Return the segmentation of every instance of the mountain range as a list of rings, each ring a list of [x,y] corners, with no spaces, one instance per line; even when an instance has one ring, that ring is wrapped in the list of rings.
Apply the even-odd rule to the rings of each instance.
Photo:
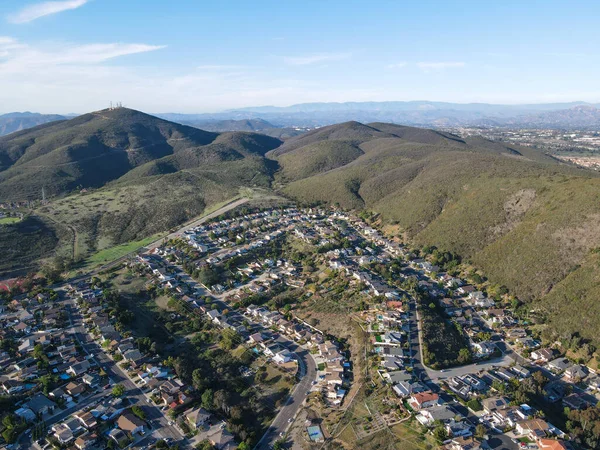
[[[281,107],[268,106],[243,108],[214,114],[159,114],[159,116],[176,121],[190,121],[200,125],[213,121],[265,120],[277,127],[318,127],[347,121],[374,122],[386,122],[425,127],[458,127],[463,126],[486,127],[508,127],[568,129],[578,128],[593,129],[600,127],[600,104],[593,104],[582,102],[518,105],[499,105],[480,103],[467,104],[420,101],[410,102],[359,102],[337,103],[310,103]]]
[[[423,101],[403,102],[357,102],[335,103],[308,103],[283,107],[265,106],[244,108],[215,113],[198,114],[164,113],[155,115],[166,120],[214,132],[235,131],[257,132],[281,139],[287,139],[302,133],[303,129],[319,127],[348,121],[373,122],[386,122],[423,127],[491,127],[595,130],[600,128],[600,104],[580,102],[518,105],[500,105],[480,103],[467,104]],[[27,112],[23,113],[11,113],[0,116],[0,136],[45,123],[75,117]]]
[[[19,131],[52,121],[65,120],[65,116],[54,114],[43,114],[27,112],[16,112],[0,115],[0,136],[2,136],[14,132]]]
[[[352,121],[319,128],[282,141],[256,132],[214,132],[183,125],[124,108],[93,112],[69,120],[45,124],[0,138],[0,202],[42,198],[42,188],[51,201],[34,210],[27,220],[13,226],[0,226],[0,249],[12,255],[2,261],[0,270],[19,269],[57,251],[78,260],[117,244],[133,241],[170,229],[249,188],[274,191],[305,204],[329,204],[356,211],[367,210],[377,213],[387,228],[413,245],[434,246],[457,254],[488,277],[492,283],[549,312],[556,333],[577,331],[585,338],[596,339],[600,321],[600,270],[600,178],[597,173],[566,164],[537,149],[490,141],[480,137],[462,138],[446,132],[379,122],[363,123]],[[36,246],[29,245],[35,235]]]

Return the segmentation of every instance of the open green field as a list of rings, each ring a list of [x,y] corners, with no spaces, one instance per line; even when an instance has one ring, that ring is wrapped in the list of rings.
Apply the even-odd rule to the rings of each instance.
[[[0,218],[0,225],[14,224],[19,222],[23,219],[16,217],[3,217],[5,218]]]
[[[87,269],[98,265],[105,264],[120,258],[141,248],[155,241],[161,237],[160,233],[141,240],[131,242],[111,247],[100,251],[91,256],[85,261],[84,265]]]

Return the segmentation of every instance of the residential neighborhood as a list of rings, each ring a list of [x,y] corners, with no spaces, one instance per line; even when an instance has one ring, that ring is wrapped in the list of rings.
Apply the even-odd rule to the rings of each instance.
[[[2,306],[2,391],[15,402],[6,412],[4,440],[43,449],[54,446],[83,449],[106,448],[147,448],[157,442],[176,442],[181,449],[207,442],[216,449],[243,448],[247,441],[264,449],[301,436],[305,448],[334,438],[335,429],[318,420],[336,412],[346,414],[368,382],[381,393],[382,412],[372,413],[379,425],[349,424],[357,438],[364,439],[378,431],[414,420],[437,444],[449,449],[498,448],[571,448],[568,433],[548,420],[549,413],[527,399],[541,397],[544,404],[580,411],[595,406],[600,395],[597,370],[568,357],[560,345],[543,345],[544,339],[498,294],[490,295],[476,278],[461,277],[455,270],[445,271],[427,251],[416,252],[355,216],[333,209],[305,209],[291,207],[234,214],[187,230],[180,236],[137,255],[103,280],[95,276],[18,298]],[[214,348],[207,333],[215,337],[221,352],[235,352],[238,381],[263,391],[272,377],[285,381],[267,416],[272,424],[252,439],[233,424],[230,406],[217,407],[200,376],[191,377],[172,356],[175,344]],[[169,322],[155,324],[165,342],[151,340],[132,325],[145,310],[127,311],[111,285],[125,272],[158,299],[169,300],[160,313]],[[336,291],[359,301],[360,307],[346,311],[365,339],[359,351],[343,337],[331,333],[331,324],[323,328],[304,305],[327,301]],[[190,331],[183,333],[176,327],[193,325]],[[440,339],[448,348],[439,351]],[[450,268],[451,256],[442,262]]]

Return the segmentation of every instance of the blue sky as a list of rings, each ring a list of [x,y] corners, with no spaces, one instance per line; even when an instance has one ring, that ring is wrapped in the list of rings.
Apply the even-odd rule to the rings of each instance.
[[[106,107],[111,100],[148,112],[211,112],[244,106],[277,105],[323,101],[427,100],[461,102],[524,103],[566,101],[600,101],[598,46],[600,42],[600,2],[596,1],[393,1],[328,1],[146,0],[3,0],[0,4],[0,112],[23,110],[63,113],[79,113]]]

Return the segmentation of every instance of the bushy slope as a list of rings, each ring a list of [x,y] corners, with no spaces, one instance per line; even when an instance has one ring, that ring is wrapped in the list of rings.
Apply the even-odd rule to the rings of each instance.
[[[59,241],[61,237],[68,239],[68,236],[62,234],[65,230],[34,217],[27,217],[22,221],[14,224],[6,225],[0,225],[0,252],[3,256],[0,260],[0,273],[8,271],[20,271],[24,269],[29,270],[37,268],[36,260],[53,255],[59,245]]]
[[[304,147],[284,153],[277,160],[282,167],[283,181],[291,181],[301,179],[345,165],[365,153],[361,149],[350,141],[325,141],[307,145]]]
[[[409,237],[421,244],[434,245],[460,254],[482,269],[493,283],[505,285],[524,300],[540,301],[546,305],[553,305],[570,295],[577,298],[579,319],[552,316],[559,328],[579,331],[589,338],[596,338],[594,328],[600,327],[600,300],[597,278],[598,268],[589,256],[591,251],[600,246],[600,180],[596,174],[560,164],[551,157],[531,148],[511,147],[481,139],[462,139],[430,131],[383,124],[370,124],[372,138],[357,145],[364,153],[346,164],[296,180],[283,188],[288,195],[304,201],[336,203],[345,208],[366,208],[379,212],[384,220],[399,224]],[[319,143],[311,139],[310,144],[276,156],[281,163],[282,178],[296,173],[308,164],[301,157],[312,154]],[[343,128],[319,130],[324,143],[344,142]],[[580,330],[571,326],[577,320],[591,325]],[[585,277],[584,289],[571,289]],[[291,167],[286,155],[292,155],[296,163]]]
[[[201,147],[214,141],[219,135],[165,121],[133,110],[120,108],[113,110],[106,110],[83,115],[67,121],[44,125],[0,138],[0,199],[12,199],[39,198],[42,186],[50,196],[60,194],[78,187],[98,187],[125,174],[130,170],[149,161],[187,149]]]
[[[352,143],[356,145],[374,138],[392,137],[392,135],[382,132],[367,125],[362,124],[358,122],[346,122],[346,123],[317,129],[287,140],[283,145],[271,153],[271,156],[275,157],[299,148],[312,144],[328,140],[333,141],[340,140]]]

